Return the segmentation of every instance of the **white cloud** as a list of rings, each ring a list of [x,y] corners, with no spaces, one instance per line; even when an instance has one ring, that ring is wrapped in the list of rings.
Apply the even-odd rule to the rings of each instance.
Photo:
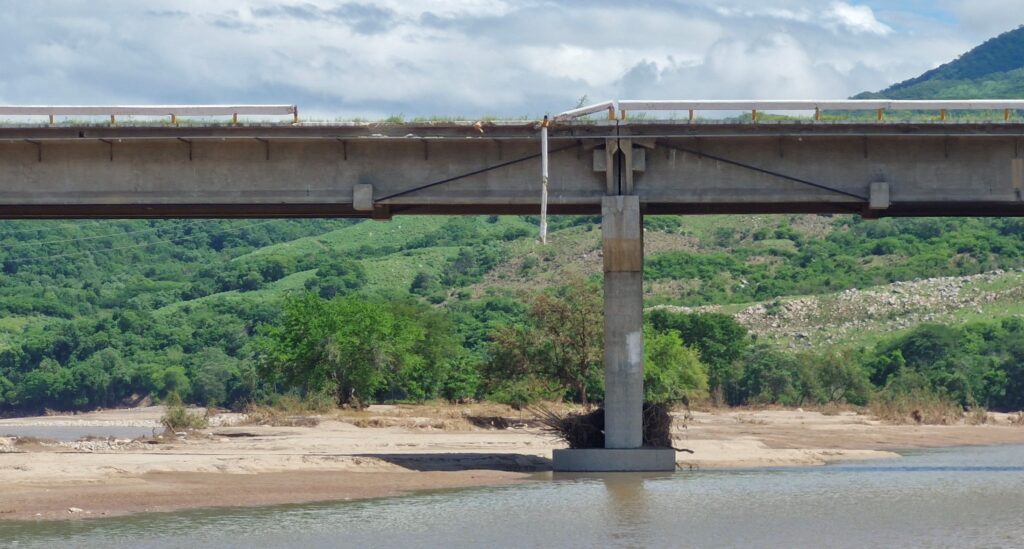
[[[876,19],[874,12],[869,6],[861,5],[853,5],[838,1],[832,3],[829,9],[824,12],[823,17],[827,24],[834,29],[844,29],[855,34],[864,34],[887,35],[893,32],[892,28]]]
[[[810,22],[813,18],[813,12],[809,9],[791,9],[776,7],[759,7],[749,8],[730,6],[720,6],[714,8],[715,12],[725,17],[735,17],[740,16],[748,18],[767,18],[803,22]]]
[[[992,36],[1014,29],[1024,23],[1024,12],[1021,0],[942,0],[941,4],[954,13],[960,20],[963,26],[975,32]]]
[[[429,115],[537,115],[570,107],[584,93],[592,98],[761,98],[806,97],[841,98],[908,78],[955,57],[984,38],[935,19],[899,11],[876,12],[855,2],[835,2],[823,8],[819,0],[646,0],[630,4],[605,0],[177,0],[49,0],[45,2],[9,2],[0,13],[0,90],[5,100],[20,103],[128,103],[297,102],[303,112],[344,116]]]
[[[825,98],[846,96],[844,76],[826,63],[816,62],[808,51],[792,35],[777,33],[750,41],[739,38],[730,38],[719,41],[710,48],[705,59],[697,65],[669,65],[646,61],[635,66],[619,83],[623,97],[652,98],[701,98],[710,97],[726,99],[756,98],[763,99]]]

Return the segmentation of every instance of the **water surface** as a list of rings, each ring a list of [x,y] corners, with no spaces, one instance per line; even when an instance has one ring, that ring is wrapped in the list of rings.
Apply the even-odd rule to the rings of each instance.
[[[1014,547],[1024,546],[1024,446],[960,448],[909,453],[902,459],[794,469],[760,469],[729,471],[684,471],[666,475],[541,476],[534,482],[515,486],[430,493],[370,501],[248,509],[208,510],[60,523],[0,523],[0,539],[15,547],[506,547]]]
[[[163,427],[143,426],[106,426],[84,425],[0,425],[0,436],[31,437],[36,438],[71,442],[87,437],[131,439],[158,434],[163,431]]]

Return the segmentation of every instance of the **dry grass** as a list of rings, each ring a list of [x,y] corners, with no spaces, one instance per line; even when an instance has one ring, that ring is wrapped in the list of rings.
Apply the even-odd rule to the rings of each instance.
[[[837,416],[842,414],[851,412],[860,414],[866,411],[864,407],[853,405],[843,402],[831,402],[823,404],[813,404],[803,407],[807,412],[817,412],[825,416]]]
[[[209,419],[206,413],[190,412],[186,408],[177,393],[171,393],[165,401],[166,409],[165,413],[160,421],[168,433],[173,434],[184,431],[203,429],[209,426]]]
[[[900,424],[950,425],[959,423],[964,417],[963,410],[959,405],[947,398],[930,392],[917,390],[909,393],[891,394],[880,394],[872,401],[870,412],[880,420],[892,423]]]
[[[248,419],[243,424],[252,425],[260,425],[278,427],[316,427],[320,421],[319,415],[307,413],[308,411],[291,407],[280,408],[271,406],[255,405],[250,404],[244,411]]]
[[[277,398],[271,403],[271,408],[279,412],[290,415],[315,414],[326,414],[335,410],[337,406],[333,396],[325,394],[308,395],[302,398],[291,395],[284,395]]]
[[[1009,420],[1011,425],[1018,426],[1024,426],[1024,411],[1014,414],[1009,416]]]
[[[479,403],[455,405],[442,401],[432,401],[420,404],[405,404],[377,405],[361,411],[351,410],[337,410],[333,416],[337,419],[364,428],[396,427],[458,431],[515,429],[540,426],[539,422],[521,410],[516,410],[507,405],[491,403]],[[565,408],[560,404],[551,404],[556,407]]]
[[[975,407],[965,414],[965,422],[969,425],[983,425],[989,423],[990,417],[986,409],[982,407]]]
[[[735,420],[739,423],[743,424],[760,425],[768,425],[769,423],[767,420],[750,415],[736,415]]]
[[[18,436],[13,438],[13,445],[20,447],[30,447],[43,446],[49,444],[53,444],[57,442],[56,440],[29,436]]]
[[[432,429],[450,431],[465,431],[472,430],[472,423],[461,419],[449,419],[418,417],[371,417],[348,418],[345,421],[357,427],[364,428],[382,428],[395,427],[409,429]]]
[[[338,408],[331,402],[318,399],[299,399],[292,397],[282,397],[271,406],[251,405],[244,410],[248,418],[246,424],[253,425],[313,427],[325,418],[334,419],[362,428],[384,428],[433,429],[451,431],[464,431],[539,427],[539,423],[531,417],[506,405],[490,403],[480,403],[455,405],[444,401],[434,401],[418,404],[399,404],[375,405],[364,409]]]
[[[432,401],[419,404],[397,404],[375,405],[363,410],[335,410],[332,417],[338,420],[363,428],[384,428],[393,427],[411,429],[433,429],[453,431],[495,430],[540,427],[537,422],[520,410],[516,410],[506,405],[490,403],[454,404],[443,401]]]

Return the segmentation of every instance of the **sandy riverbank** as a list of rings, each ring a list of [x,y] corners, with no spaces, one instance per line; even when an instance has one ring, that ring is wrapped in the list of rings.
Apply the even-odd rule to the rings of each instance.
[[[0,519],[47,519],[89,517],[212,506],[266,505],[389,496],[417,490],[479,486],[524,481],[537,472],[549,471],[551,450],[562,446],[538,429],[519,424],[514,412],[508,411],[513,428],[483,429],[462,418],[472,410],[449,407],[374,407],[367,413],[322,418],[316,427],[288,427],[229,425],[244,418],[232,415],[216,418],[222,425],[182,439],[151,444],[136,441],[51,443],[0,438]],[[1010,426],[1006,417],[993,415],[991,424],[942,426],[888,425],[851,412],[827,416],[813,411],[698,411],[676,431],[676,446],[693,450],[694,454],[678,453],[680,468],[707,468],[817,465],[836,461],[896,457],[895,449],[987,444],[1024,444],[1024,427]],[[117,410],[78,415],[0,420],[0,437],[5,427],[119,425],[146,426],[160,418],[160,408]]]

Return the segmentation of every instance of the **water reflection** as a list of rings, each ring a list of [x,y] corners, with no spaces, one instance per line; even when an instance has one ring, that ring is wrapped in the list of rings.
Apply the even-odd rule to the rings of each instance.
[[[606,515],[611,518],[612,530],[612,538],[616,541],[616,545],[627,547],[642,547],[635,541],[644,539],[643,533],[649,526],[649,504],[650,498],[645,487],[647,480],[644,476],[633,474],[619,474],[607,476],[602,480],[607,494],[606,505]]]

